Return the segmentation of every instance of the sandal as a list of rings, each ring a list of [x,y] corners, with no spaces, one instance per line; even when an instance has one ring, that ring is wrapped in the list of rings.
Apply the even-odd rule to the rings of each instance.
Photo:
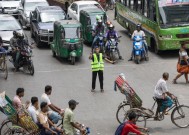
[[[177,83],[176,79],[173,79],[172,83],[174,84],[178,84]]]

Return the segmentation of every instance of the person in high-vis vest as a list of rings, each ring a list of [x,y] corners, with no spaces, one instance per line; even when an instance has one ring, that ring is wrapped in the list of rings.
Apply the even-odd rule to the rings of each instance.
[[[102,53],[100,53],[100,50],[98,46],[95,46],[95,51],[93,55],[91,52],[91,56],[90,54],[89,59],[93,60],[92,61],[91,63],[92,73],[92,88],[91,92],[94,92],[95,90],[96,80],[97,74],[98,74],[100,85],[101,92],[104,92],[103,85],[103,76],[104,64],[103,59],[110,63],[114,64],[114,61],[110,61],[110,60],[104,57]]]

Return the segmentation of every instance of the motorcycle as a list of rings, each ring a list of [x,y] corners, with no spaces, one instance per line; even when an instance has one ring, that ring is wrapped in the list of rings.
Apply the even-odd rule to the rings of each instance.
[[[134,40],[133,45],[133,47],[134,59],[137,64],[140,64],[141,60],[144,59],[147,61],[148,59],[148,57],[147,57],[144,45],[144,43],[143,39],[144,41],[143,37],[139,36],[135,36],[133,40]]]
[[[16,48],[18,49],[14,51],[17,51],[16,55],[17,55],[19,51],[20,56],[19,57],[17,69],[21,68],[22,67],[23,67],[23,71],[26,73],[29,73],[30,75],[34,75],[34,67],[33,62],[31,58],[32,56],[32,51],[30,47],[31,46],[25,46],[21,48],[19,47]],[[16,69],[15,61],[14,63],[13,59],[10,59],[10,61],[14,66]]]
[[[90,128],[85,126],[84,124],[80,125],[82,124],[79,124],[80,127],[86,131],[82,134],[79,130],[76,129],[76,135],[89,135],[90,133]]]
[[[99,33],[101,34],[97,35],[97,40],[96,43],[98,47],[99,45],[100,51],[100,52],[104,54],[104,37],[103,33]]]
[[[116,59],[116,54],[118,54],[117,46],[119,41],[116,41],[115,38],[112,38],[108,40],[108,43],[106,49],[106,55],[111,59],[109,60],[115,61]],[[118,37],[119,38],[122,36]]]

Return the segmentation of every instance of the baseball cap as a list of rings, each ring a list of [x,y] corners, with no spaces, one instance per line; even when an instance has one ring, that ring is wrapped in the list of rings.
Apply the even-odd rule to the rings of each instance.
[[[80,103],[78,102],[73,99],[72,99],[68,102],[69,106],[72,105],[78,105]]]

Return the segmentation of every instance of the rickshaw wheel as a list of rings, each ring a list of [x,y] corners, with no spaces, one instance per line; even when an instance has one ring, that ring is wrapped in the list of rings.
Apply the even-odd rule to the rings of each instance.
[[[75,57],[71,57],[71,64],[74,65],[75,65]]]

